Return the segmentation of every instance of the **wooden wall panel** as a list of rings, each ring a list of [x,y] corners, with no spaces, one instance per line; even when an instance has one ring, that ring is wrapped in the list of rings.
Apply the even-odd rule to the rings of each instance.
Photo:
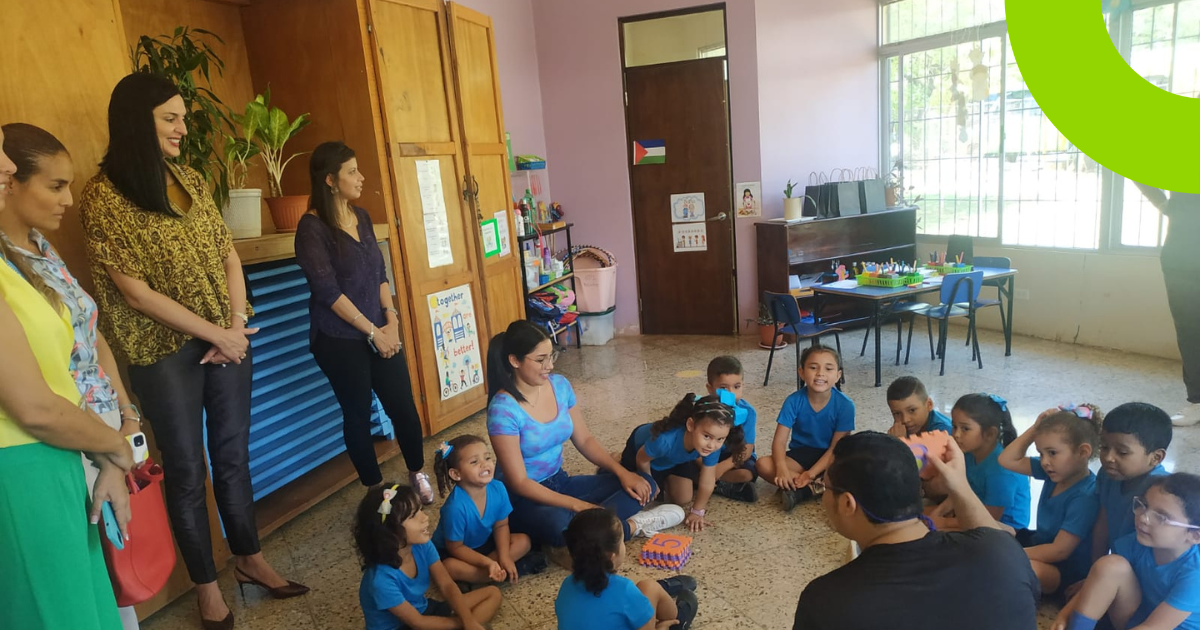
[[[75,182],[71,187],[76,200],[85,182],[94,175],[107,144],[107,105],[112,88],[128,69],[120,12],[116,0],[40,0],[36,2],[7,2],[4,11],[4,32],[0,36],[0,59],[5,60],[4,80],[0,82],[0,124],[23,122],[39,126],[54,134],[68,148],[75,162]],[[59,231],[49,237],[72,271],[88,289],[92,285],[78,212],[73,208],[68,211]]]

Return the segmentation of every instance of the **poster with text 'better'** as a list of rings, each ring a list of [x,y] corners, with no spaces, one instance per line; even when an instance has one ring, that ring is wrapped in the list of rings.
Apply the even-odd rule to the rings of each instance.
[[[432,326],[439,379],[440,399],[446,400],[482,384],[485,367],[482,363],[477,325],[470,285],[464,285],[429,295],[428,303]]]

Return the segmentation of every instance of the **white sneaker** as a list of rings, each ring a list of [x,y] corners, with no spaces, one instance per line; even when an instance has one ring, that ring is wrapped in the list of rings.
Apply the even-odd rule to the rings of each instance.
[[[631,535],[649,537],[663,530],[677,526],[685,520],[685,512],[682,507],[672,504],[663,504],[658,507],[640,512],[629,518],[635,528]]]
[[[1177,427],[1188,427],[1200,423],[1200,403],[1192,403],[1179,413],[1171,416],[1172,424]]]

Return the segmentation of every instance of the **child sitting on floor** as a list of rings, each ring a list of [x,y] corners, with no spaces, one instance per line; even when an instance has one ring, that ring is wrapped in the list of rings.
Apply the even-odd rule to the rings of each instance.
[[[828,346],[816,345],[803,350],[798,369],[805,386],[786,399],[780,412],[772,444],[772,454],[759,460],[758,471],[763,478],[780,488],[785,511],[790,511],[798,502],[817,495],[823,486],[811,484],[820,478],[831,462],[833,449],[839,440],[854,430],[855,404],[834,386],[843,378],[839,354]]]
[[[901,438],[929,431],[941,430],[949,434],[953,432],[951,419],[934,409],[934,401],[930,398],[924,385],[918,378],[911,376],[903,376],[892,382],[886,392],[887,403],[894,421],[893,426],[888,430],[888,434]]]
[[[621,457],[621,464],[630,471],[651,475],[660,487],[665,489],[667,500],[681,506],[694,501],[684,521],[691,531],[699,531],[709,524],[705,519],[706,507],[716,485],[716,470],[722,445],[729,444],[735,466],[742,464],[744,442],[742,428],[734,426],[734,409],[720,401],[718,394],[699,397],[689,393],[675,406],[670,415],[656,422],[639,426],[630,434]],[[698,474],[693,471],[698,457],[702,464]]]
[[[1086,576],[1091,560],[1091,536],[1099,508],[1099,502],[1095,495],[1095,476],[1088,468],[1088,463],[1095,453],[1102,418],[1099,409],[1092,405],[1081,405],[1070,410],[1055,408],[1042,413],[1031,427],[1004,449],[997,460],[1004,468],[1044,481],[1037,513],[1037,529],[1017,531],[1017,539],[1025,547],[1044,594],[1054,594]],[[1035,444],[1040,457],[1028,457],[1026,453],[1031,443]]]
[[[710,395],[716,395],[722,391],[728,392],[734,399],[735,425],[742,428],[744,440],[742,450],[743,460],[741,464],[735,464],[729,443],[724,444],[716,469],[717,479],[714,493],[729,499],[746,502],[756,502],[758,495],[754,482],[757,478],[755,447],[757,415],[755,409],[743,397],[743,366],[737,358],[732,356],[719,356],[710,361],[707,370],[707,390]],[[700,468],[698,462],[691,467],[698,475]]]
[[[1055,630],[1093,630],[1102,616],[1107,614],[1116,628],[1153,628],[1191,630],[1200,629],[1200,534],[1200,477],[1183,472],[1154,478],[1144,496],[1132,498],[1135,531],[1120,538],[1113,544],[1113,554],[1099,559],[1092,568],[1082,589],[1061,611],[1054,626]]]
[[[449,574],[455,580],[475,584],[506,581],[516,582],[519,575],[540,573],[547,566],[544,555],[531,549],[531,539],[525,534],[510,532],[508,518],[513,509],[503,482],[494,479],[495,461],[483,439],[473,435],[463,435],[442,444],[435,454],[434,467],[441,496],[446,496],[446,488],[451,486],[450,495],[440,509],[440,518],[432,539]]]
[[[971,488],[995,519],[1015,532],[1028,526],[1031,506],[1030,483],[1028,477],[1001,466],[998,461],[1001,452],[1016,439],[1017,435],[1005,400],[993,394],[978,393],[961,396],[952,408],[953,428],[952,436],[964,454],[967,479]],[[953,511],[953,502],[947,499],[931,514],[938,529],[957,529],[958,523],[951,515]]]
[[[1117,539],[1134,532],[1132,501],[1134,496],[1144,496],[1147,486],[1158,476],[1168,474],[1162,465],[1172,438],[1173,431],[1170,416],[1163,410],[1150,404],[1133,402],[1120,405],[1106,415],[1102,425],[1100,453],[1101,471],[1097,474],[1096,489],[1100,504],[1100,510],[1093,533],[1093,561],[1108,553]]]
[[[696,581],[688,575],[677,575],[659,580],[643,580],[635,585],[631,580],[616,574],[626,554],[621,525],[615,514],[606,509],[594,508],[580,512],[573,518],[564,534],[572,562],[572,572],[562,583],[554,605],[559,630],[651,630],[670,627],[674,630],[689,630],[697,610]]]
[[[463,594],[443,566],[430,539],[428,516],[422,511],[419,497],[410,487],[397,484],[385,484],[368,491],[358,506],[353,535],[364,570],[359,595],[367,630],[458,628],[482,630],[482,625],[493,617],[501,603],[501,592],[493,585]],[[446,601],[428,600],[425,593],[433,582]]]

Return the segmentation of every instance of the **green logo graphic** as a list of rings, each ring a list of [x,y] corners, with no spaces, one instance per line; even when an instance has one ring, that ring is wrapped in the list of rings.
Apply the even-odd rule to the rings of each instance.
[[[1127,178],[1167,190],[1200,194],[1200,99],[1174,95],[1156,87],[1137,74],[1114,48],[1095,0],[1005,0],[1009,36],[1016,61],[1030,91],[1047,117],[1069,141],[1098,163]]]

